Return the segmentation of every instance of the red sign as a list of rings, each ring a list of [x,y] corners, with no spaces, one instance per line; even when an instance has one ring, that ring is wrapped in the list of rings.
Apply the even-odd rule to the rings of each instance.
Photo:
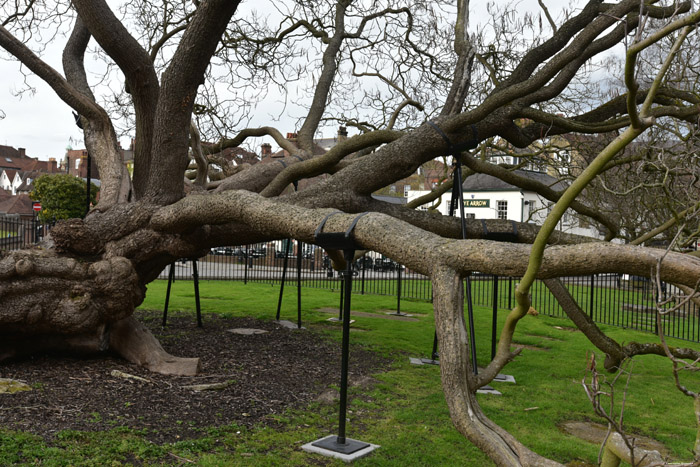
[[[33,210],[37,212],[41,211],[41,203],[39,202],[33,202],[33,207],[32,205]]]

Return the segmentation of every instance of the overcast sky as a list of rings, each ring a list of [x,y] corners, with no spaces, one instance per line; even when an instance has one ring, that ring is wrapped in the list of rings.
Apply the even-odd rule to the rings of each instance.
[[[64,157],[66,149],[69,145],[76,149],[83,149],[82,133],[75,125],[70,108],[58,98],[52,90],[37,77],[29,77],[29,83],[37,92],[19,97],[15,93],[23,87],[24,76],[20,73],[18,63],[0,59],[0,117],[4,116],[0,121],[0,145],[4,145],[26,149],[27,155],[45,160],[52,156],[60,161]],[[59,36],[54,46],[47,51],[43,58],[54,68],[61,70],[60,57],[65,38]],[[274,123],[283,133],[294,127],[294,119]],[[536,0],[523,0],[520,4],[527,4],[528,9],[536,8]],[[472,10],[471,17],[472,24],[478,21],[479,15]],[[472,8],[483,8],[483,2],[473,2]],[[121,142],[124,147],[128,147],[130,138],[126,137]],[[264,124],[269,122],[259,121],[254,124]],[[267,113],[259,112],[263,119]],[[501,0],[497,0],[497,3],[505,3]],[[87,58],[86,65],[91,60]],[[332,134],[323,134],[327,137]]]

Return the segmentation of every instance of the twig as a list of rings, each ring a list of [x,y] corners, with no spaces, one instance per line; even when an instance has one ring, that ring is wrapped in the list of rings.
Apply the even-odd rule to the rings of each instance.
[[[181,461],[190,463],[194,464],[195,462],[192,460],[185,458],[179,456],[171,452],[168,452],[168,454]]]

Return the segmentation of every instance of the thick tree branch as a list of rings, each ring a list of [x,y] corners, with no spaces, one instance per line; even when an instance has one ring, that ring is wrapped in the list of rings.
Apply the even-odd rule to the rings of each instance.
[[[131,190],[131,179],[119,151],[116,134],[110,120],[103,111],[103,118],[95,119],[88,117],[83,117],[83,128],[86,147],[96,162],[100,173],[101,183],[100,199],[98,205],[101,210],[116,204],[128,201]],[[63,53],[63,65],[67,79],[76,89],[94,103],[95,99],[88,82],[84,67],[84,54],[91,36],[83,21],[78,17],[71,35]]]
[[[302,178],[309,178],[331,170],[337,164],[346,156],[367,147],[392,142],[402,136],[401,132],[386,130],[380,130],[374,132],[358,135],[337,144],[322,156],[304,160],[289,166],[276,177],[261,194],[268,197],[278,195],[291,183]]]
[[[116,17],[104,0],[75,0],[73,4],[92,35],[109,56],[113,59],[125,75],[126,85],[133,99],[137,131],[134,144],[134,170],[133,181],[136,198],[139,199],[145,192],[152,160],[152,147],[154,131],[154,122],[159,93],[159,83],[149,55],[129,33],[124,26]]]
[[[18,40],[3,27],[0,27],[0,46],[6,50],[26,66],[34,73],[46,82],[62,100],[81,115],[89,117],[97,121],[107,119],[106,115],[102,109],[68,83],[59,73],[44,62],[27,47],[23,43]]]
[[[200,5],[193,16],[167,68],[163,74],[160,97],[157,104],[155,116],[152,166],[149,171],[145,196],[154,203],[167,204],[183,196],[183,180],[187,162],[187,151],[192,110],[194,105],[197,89],[202,82],[205,71],[225,29],[240,2],[228,0],[211,0]]]
[[[335,33],[330,39],[322,58],[322,67],[317,82],[309,109],[303,124],[298,133],[298,143],[300,148],[309,154],[313,154],[313,139],[326,107],[326,103],[337,71],[338,62],[337,57],[343,42],[345,34],[345,12],[350,3],[345,0],[336,3],[335,20]]]

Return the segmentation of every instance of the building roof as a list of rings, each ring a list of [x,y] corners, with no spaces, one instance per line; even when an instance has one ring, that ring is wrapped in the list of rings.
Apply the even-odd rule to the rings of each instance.
[[[0,199],[0,213],[9,214],[33,214],[33,207],[32,209],[33,202],[26,193],[2,199]]]
[[[12,182],[14,182],[14,178],[15,178],[19,171],[15,169],[3,169],[3,170],[6,174],[7,178]]]
[[[479,173],[468,176],[463,185],[464,192],[485,191],[521,191],[522,189],[490,175]],[[546,185],[555,190],[559,191],[565,189],[568,185],[545,173],[525,170],[515,170],[514,173],[532,180]]]

